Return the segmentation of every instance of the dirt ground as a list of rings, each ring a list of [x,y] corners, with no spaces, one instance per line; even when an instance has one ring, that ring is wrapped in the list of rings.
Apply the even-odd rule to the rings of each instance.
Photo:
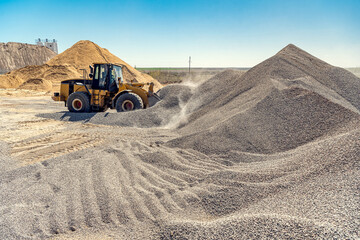
[[[172,137],[169,133],[164,134],[161,130],[154,131],[143,129],[127,129],[119,127],[112,127],[104,125],[66,121],[59,121],[37,117],[36,115],[40,113],[49,113],[63,111],[67,110],[62,103],[57,103],[51,100],[50,96],[38,92],[39,96],[18,97],[23,93],[13,90],[3,90],[0,100],[0,134],[2,137],[1,142],[6,144],[6,150],[2,149],[2,153],[8,152],[11,161],[2,161],[1,165],[3,172],[10,172],[26,168],[28,166],[47,167],[51,165],[52,160],[48,162],[49,159],[55,159],[65,155],[70,166],[73,160],[79,157],[79,155],[72,157],[68,154],[75,153],[87,155],[87,150],[97,148],[96,152],[102,151],[104,147],[115,146],[123,151],[127,154],[134,155],[139,154],[150,148],[154,149],[159,148],[159,142],[162,142]],[[134,239],[140,239],[143,237],[149,237],[149,230],[142,226],[140,230],[126,230],[124,236],[124,231],[117,229],[87,229],[86,232],[76,232],[71,230],[64,234],[63,230],[51,229],[47,232],[51,234],[42,236],[57,239],[118,239],[122,235],[128,239],[132,238],[131,232],[135,232]],[[20,235],[15,238],[26,238],[27,234]],[[39,171],[36,176],[37,180],[42,177]],[[24,227],[20,223],[18,227]],[[62,234],[58,237],[60,230]],[[128,204],[132,204],[129,200]]]
[[[81,132],[82,127],[76,124],[44,119],[36,117],[35,115],[42,112],[47,112],[58,111],[60,106],[52,101],[49,96],[29,97],[18,97],[21,93],[16,94],[12,92],[11,97],[1,97],[0,101],[1,107],[0,113],[1,115],[1,134],[2,140],[11,145],[11,156],[21,159],[20,165],[31,164],[38,161],[42,161],[47,159],[81,149],[93,138],[75,132],[78,128]],[[55,148],[66,149],[64,152],[55,150]]]

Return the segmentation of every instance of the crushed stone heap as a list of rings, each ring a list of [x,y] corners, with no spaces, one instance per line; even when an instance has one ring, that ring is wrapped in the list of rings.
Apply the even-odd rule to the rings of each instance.
[[[330,135],[359,124],[360,97],[358,93],[360,86],[360,79],[351,73],[344,69],[332,66],[313,56],[295,46],[290,44],[274,56],[259,64],[240,76],[236,71],[228,71],[221,73],[199,86],[194,93],[188,104],[188,122],[180,128],[184,136],[169,143],[169,145],[195,149],[205,153],[232,154],[243,151],[257,153],[272,153],[291,149],[326,135]],[[221,86],[219,90],[216,86]]]

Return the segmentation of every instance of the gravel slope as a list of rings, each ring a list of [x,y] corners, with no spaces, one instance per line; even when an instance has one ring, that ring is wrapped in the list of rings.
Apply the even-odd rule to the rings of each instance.
[[[298,239],[356,239],[360,238],[359,203],[360,117],[357,78],[329,65],[290,44],[273,57],[261,63],[245,73],[229,70],[221,73],[199,85],[176,85],[164,87],[160,92],[162,100],[152,108],[121,114],[115,112],[78,114],[62,113],[63,107],[52,102],[52,110],[33,117],[35,122],[25,122],[26,112],[35,107],[40,110],[43,105],[12,101],[8,104],[0,105],[0,110],[4,113],[1,123],[4,129],[0,129],[6,143],[0,144],[2,165],[6,165],[5,161],[17,163],[2,171],[0,177],[0,239],[40,239],[45,238],[68,239]],[[43,126],[28,139],[17,139],[31,127],[39,126]],[[23,118],[17,125],[11,121],[15,113]],[[50,123],[54,126],[45,131]],[[65,153],[61,146],[67,147]]]

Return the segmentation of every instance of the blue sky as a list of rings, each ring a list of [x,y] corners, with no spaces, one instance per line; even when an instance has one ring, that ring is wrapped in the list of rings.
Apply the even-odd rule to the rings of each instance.
[[[167,0],[79,1],[62,0],[42,1],[0,0],[0,42],[19,42],[34,43],[36,38],[57,39],[60,53],[80,40],[90,40],[107,49],[133,66],[142,67],[181,67],[187,65],[188,57],[192,55],[193,67],[251,67],[271,56],[288,44],[292,43],[333,65],[344,67],[360,67],[360,0],[203,0]]]

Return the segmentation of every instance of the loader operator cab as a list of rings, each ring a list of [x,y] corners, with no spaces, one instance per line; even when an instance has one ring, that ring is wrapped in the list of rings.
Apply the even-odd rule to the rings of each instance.
[[[122,69],[120,65],[109,64],[95,63],[93,68],[91,67],[90,66],[91,71],[90,78],[92,77],[93,78],[92,85],[92,89],[94,89],[107,90],[111,92],[115,92],[119,89],[119,85],[123,80]]]

